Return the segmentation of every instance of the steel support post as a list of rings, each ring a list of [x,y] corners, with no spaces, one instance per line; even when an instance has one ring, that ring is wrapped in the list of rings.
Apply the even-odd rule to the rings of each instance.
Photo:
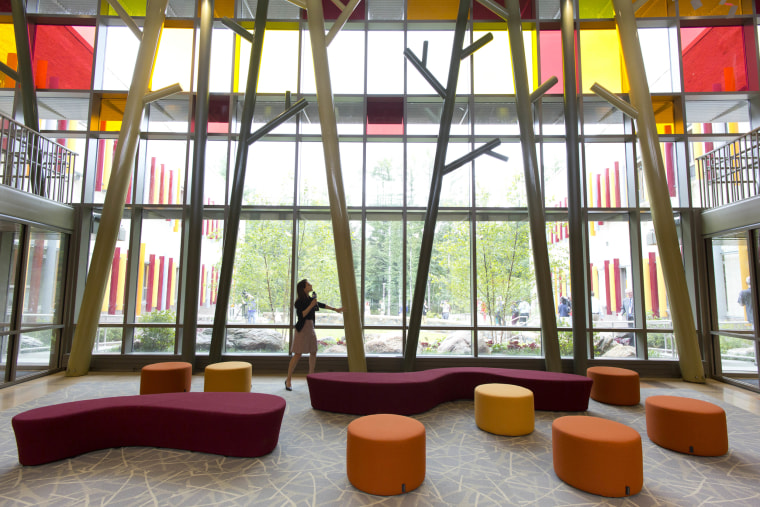
[[[575,50],[574,0],[561,0],[560,11],[563,62],[564,92],[563,100],[565,117],[567,166],[569,246],[571,289],[574,317],[572,323],[574,370],[576,374],[585,375],[587,367],[588,353],[588,340],[587,325],[589,329],[593,324],[586,312],[587,291],[586,286],[587,281],[585,264],[584,243],[586,224],[586,216],[581,187],[582,173],[580,166],[579,143],[579,128]]]
[[[678,238],[656,126],[651,97],[646,79],[645,69],[637,32],[637,25],[632,5],[629,0],[613,0],[618,31],[629,81],[631,103],[638,113],[637,126],[643,171],[648,192],[654,230],[662,265],[682,377],[685,381],[704,383],[705,378],[690,299]]]
[[[183,249],[181,292],[183,304],[179,319],[182,326],[181,359],[194,365],[198,314],[202,236],[206,147],[208,128],[209,83],[214,0],[200,0],[200,26],[198,74],[195,107],[195,129],[192,170],[188,182],[190,193],[189,205],[184,206]]]
[[[444,174],[447,149],[450,136],[451,124],[456,103],[456,92],[463,45],[466,32],[470,0],[460,0],[457,18],[442,112],[430,190],[424,225],[414,291],[409,320],[409,327],[404,352],[404,371],[414,370],[422,316],[422,312],[430,265],[443,178]]]
[[[66,376],[84,376],[89,370],[93,346],[96,335],[104,296],[130,181],[134,164],[141,123],[153,65],[165,16],[165,10],[168,0],[147,0],[145,24],[124,112],[122,125],[113,159],[113,167],[110,178],[83,296],[79,317],[73,339]]]
[[[239,227],[249,146],[248,139],[250,135],[256,100],[257,86],[266,25],[269,0],[258,0],[254,25],[254,33],[249,65],[243,109],[240,121],[240,130],[228,210],[226,218],[222,259],[219,274],[217,299],[209,355],[210,363],[220,362],[222,358],[222,351],[226,336],[227,313],[229,305],[232,278]]]
[[[340,291],[344,318],[344,328],[347,346],[348,364],[350,371],[366,371],[366,367],[360,309],[357,294],[348,215],[344,191],[339,150],[339,142],[329,70],[323,8],[321,0],[307,0],[308,24],[315,72],[317,95],[317,103],[320,121],[327,179],[327,186],[330,205]]]

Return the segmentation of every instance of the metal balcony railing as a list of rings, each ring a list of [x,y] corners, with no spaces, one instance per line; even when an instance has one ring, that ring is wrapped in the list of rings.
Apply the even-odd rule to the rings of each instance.
[[[42,136],[38,133],[5,116],[0,113],[0,184],[30,193],[68,205],[73,201],[75,153],[63,146]]]
[[[760,195],[760,177],[758,173],[760,166],[760,129],[756,129],[732,141],[701,156],[696,159],[696,165],[697,175],[700,181],[700,189],[702,208],[714,208]]]

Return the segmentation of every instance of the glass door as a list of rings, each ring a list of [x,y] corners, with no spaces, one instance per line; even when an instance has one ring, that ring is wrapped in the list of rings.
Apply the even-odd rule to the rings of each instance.
[[[710,239],[712,258],[712,317],[711,334],[713,342],[715,367],[716,374],[725,381],[760,391],[758,383],[758,336],[756,318],[758,314],[756,280],[759,267],[757,256],[760,238],[760,230],[727,233]]]

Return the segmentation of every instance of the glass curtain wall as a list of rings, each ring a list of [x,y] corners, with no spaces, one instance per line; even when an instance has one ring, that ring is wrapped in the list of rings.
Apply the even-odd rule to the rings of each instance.
[[[530,88],[554,76],[560,80],[535,107],[536,139],[547,215],[546,232],[563,357],[572,357],[573,340],[586,340],[590,357],[676,360],[668,306],[632,122],[589,91],[595,82],[616,93],[627,93],[628,84],[609,2],[577,1],[580,168],[570,167],[565,155],[559,3],[555,0],[520,1]],[[427,42],[426,66],[441,83],[446,82],[458,0],[363,0],[328,50],[339,135],[344,189],[349,210],[366,351],[370,355],[400,355],[406,335],[443,101],[402,54],[407,47],[420,57]],[[542,357],[542,341],[510,51],[506,24],[476,2],[471,9],[466,46],[490,31],[494,40],[461,64],[447,161],[452,161],[494,138],[502,140],[497,150],[507,161],[485,155],[445,176],[424,303],[419,355],[462,357]],[[270,0],[253,129],[284,111],[286,91],[310,101],[304,112],[255,143],[249,152],[228,319],[226,354],[287,354],[292,333],[294,284],[308,277],[325,303],[340,306],[312,57],[305,12],[282,0]],[[193,2],[170,1],[151,84],[154,89],[179,81],[184,92],[147,107],[132,181],[94,354],[178,354],[181,322],[183,208],[189,204],[192,162],[200,25]],[[750,104],[758,93],[756,16],[751,2],[719,4],[651,1],[638,5],[639,32],[672,203],[680,224],[699,209],[699,180],[692,159],[751,129]],[[107,2],[39,1],[28,5],[43,132],[78,152],[80,193],[74,205],[95,218],[104,199],[138,43]],[[225,224],[251,44],[221,25],[226,15],[251,28],[255,1],[217,1],[211,51],[210,97],[205,167],[202,241],[186,248],[200,249],[198,332],[194,346],[198,354],[207,354],[215,309]],[[318,318],[320,353],[346,355],[342,316],[325,311]],[[580,179],[585,226],[578,231],[568,230],[567,171]],[[0,17],[0,61],[16,67],[12,22]],[[586,271],[570,278],[568,244],[573,234],[583,238]],[[12,113],[15,83],[1,76],[0,111]],[[588,313],[579,316],[570,297],[573,282],[582,285]],[[623,311],[629,294],[645,304],[636,319]],[[122,2],[141,24],[145,2]],[[576,318],[586,323],[587,334],[573,337],[570,328]],[[328,25],[339,16],[336,6],[323,2]],[[694,244],[681,242],[684,258],[694,258]]]

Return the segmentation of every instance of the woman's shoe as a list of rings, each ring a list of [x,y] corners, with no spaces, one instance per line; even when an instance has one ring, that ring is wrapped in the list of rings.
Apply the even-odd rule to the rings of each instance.
[[[285,389],[288,391],[292,391],[292,387],[288,386],[287,379],[285,382]]]

